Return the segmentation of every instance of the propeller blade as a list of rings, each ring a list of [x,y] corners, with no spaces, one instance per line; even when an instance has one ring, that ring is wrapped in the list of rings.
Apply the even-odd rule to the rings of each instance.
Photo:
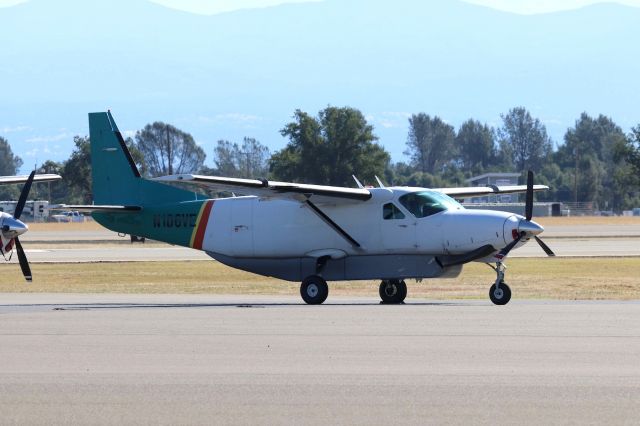
[[[23,187],[21,194],[15,209],[14,215],[13,215],[15,219],[19,219],[21,215],[27,200],[33,181],[35,174],[35,170],[30,174],[28,179]]]
[[[548,256],[554,257],[556,255],[555,254],[541,239],[536,236],[535,235],[535,239],[540,246],[545,252]]]
[[[17,237],[14,239],[19,262],[24,276],[27,281],[30,282],[32,281],[32,276],[29,264],[21,244]]]
[[[524,235],[522,232],[519,236],[502,249],[497,256],[497,257],[501,259],[507,256],[510,251],[519,243],[521,239]]]
[[[525,213],[525,217],[528,222],[532,219],[533,209],[533,183],[534,177],[533,172],[529,169],[527,176],[527,190],[526,194]]]

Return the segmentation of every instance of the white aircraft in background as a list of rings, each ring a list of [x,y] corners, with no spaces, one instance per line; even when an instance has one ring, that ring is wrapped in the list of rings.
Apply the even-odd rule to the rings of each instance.
[[[554,253],[537,237],[544,229],[532,220],[533,192],[549,188],[533,184],[533,174],[529,172],[526,186],[454,188],[433,189],[400,187],[358,188],[335,187],[260,180],[191,175],[168,176],[150,180],[141,177],[110,112],[89,114],[94,199],[97,206],[62,206],[67,209],[89,211],[99,223],[111,230],[202,250],[215,259],[234,268],[291,281],[301,281],[300,295],[308,304],[322,304],[328,296],[328,281],[380,279],[379,294],[384,303],[401,303],[407,295],[406,279],[456,277],[466,262],[483,262],[493,267],[498,275],[489,292],[492,302],[500,305],[508,303],[512,293],[504,281],[505,271],[504,262],[510,251],[534,238],[549,256]],[[494,211],[467,210],[452,197],[526,192],[526,216]],[[201,194],[175,187],[181,183],[247,195],[239,197],[211,199]]]
[[[24,276],[27,281],[32,281],[32,276],[28,261],[18,237],[28,231],[28,226],[19,220],[22,214],[24,208],[33,182],[43,182],[60,180],[61,176],[53,174],[46,174],[36,175],[34,170],[29,176],[0,176],[0,185],[25,183],[22,190],[13,215],[4,212],[0,212],[0,252],[6,261],[10,260],[14,245],[18,255],[18,259]]]

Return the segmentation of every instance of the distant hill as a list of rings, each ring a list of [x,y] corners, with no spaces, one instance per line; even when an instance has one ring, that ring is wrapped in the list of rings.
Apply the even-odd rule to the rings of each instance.
[[[330,0],[206,16],[177,11],[142,0],[115,0],[104,2],[32,0],[27,3],[0,9],[0,132],[29,166],[36,160],[65,159],[72,149],[72,134],[87,134],[86,112],[111,108],[122,130],[137,130],[153,120],[164,120],[192,133],[204,146],[210,160],[215,141],[221,137],[236,140],[252,135],[276,150],[286,143],[278,132],[298,107],[313,114],[328,104],[360,108],[374,125],[381,142],[397,160],[402,159],[407,129],[406,114],[422,111],[439,115],[456,126],[469,116],[498,125],[499,115],[515,105],[524,105],[547,124],[550,133],[557,142],[582,111],[610,114],[624,129],[640,123],[637,98],[640,93],[639,69],[640,9],[611,4],[600,4],[573,11],[527,16],[510,14],[453,0],[432,1],[406,0]]]

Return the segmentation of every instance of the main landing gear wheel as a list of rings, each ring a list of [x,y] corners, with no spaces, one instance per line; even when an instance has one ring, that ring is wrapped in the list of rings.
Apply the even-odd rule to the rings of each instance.
[[[300,292],[303,300],[308,304],[315,305],[322,304],[326,299],[328,295],[328,286],[326,281],[321,276],[309,276],[303,280],[300,288]]]
[[[403,302],[407,295],[407,288],[406,284],[404,280],[385,280],[380,283],[379,289],[379,293],[383,304],[399,304]]]
[[[506,283],[502,282],[498,286],[495,284],[492,285],[489,292],[489,296],[492,302],[496,305],[506,305],[510,301],[511,295],[511,291],[509,287]]]

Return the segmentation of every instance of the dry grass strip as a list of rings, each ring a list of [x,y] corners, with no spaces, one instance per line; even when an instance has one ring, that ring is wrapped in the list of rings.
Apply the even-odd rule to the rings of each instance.
[[[261,294],[272,295],[281,294],[298,295],[300,283],[292,283],[235,270],[213,261],[52,264],[32,264],[34,279],[32,284],[25,284],[17,264],[0,264],[3,278],[0,283],[0,292],[104,293],[206,294]],[[640,299],[640,258],[552,258],[548,259],[512,259],[508,261],[507,281],[512,290],[514,299],[529,299],[592,300],[610,299],[621,300]],[[486,298],[489,287],[495,279],[495,273],[484,264],[472,264],[466,266],[459,278],[425,280],[419,283],[408,281],[409,297],[421,297],[433,299]],[[330,283],[331,295],[377,296],[378,281]]]

